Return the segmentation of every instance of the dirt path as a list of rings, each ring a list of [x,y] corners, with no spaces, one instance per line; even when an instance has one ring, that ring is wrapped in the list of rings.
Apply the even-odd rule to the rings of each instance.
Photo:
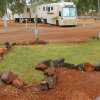
[[[0,100],[93,100],[98,97],[100,96],[100,72],[93,72],[89,73],[87,72],[77,71],[65,68],[56,68],[58,78],[57,85],[55,89],[49,91],[39,92],[34,92],[34,88],[32,87],[28,89],[25,91],[18,90],[14,88],[12,88],[8,86],[4,87],[3,84],[0,88]]]
[[[40,40],[43,40],[48,41],[52,43],[58,43],[75,42],[82,42],[87,41],[92,37],[98,36],[98,35],[100,32],[100,23],[96,23],[90,22],[92,23],[87,22],[89,23],[83,22],[78,22],[78,23],[77,27],[59,27],[51,25],[39,24],[39,32]],[[35,39],[34,30],[34,24],[29,24],[28,29],[25,29],[25,24],[17,24],[13,23],[8,25],[8,28],[3,28],[2,24],[0,27],[0,42],[2,43],[7,41],[12,42],[24,42],[22,41],[28,42],[33,41]]]

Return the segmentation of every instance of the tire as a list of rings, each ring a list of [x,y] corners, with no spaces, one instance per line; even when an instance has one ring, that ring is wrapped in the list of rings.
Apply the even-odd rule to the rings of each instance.
[[[59,26],[59,21],[57,19],[56,24],[56,26]]]
[[[46,24],[47,24],[47,19],[43,19],[43,23]]]

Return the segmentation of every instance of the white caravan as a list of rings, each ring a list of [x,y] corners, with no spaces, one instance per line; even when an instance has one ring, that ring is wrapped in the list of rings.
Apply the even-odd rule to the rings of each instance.
[[[34,11],[31,5],[26,5],[24,8],[24,12],[20,14],[16,14],[18,13],[14,14],[15,23],[16,22],[20,22],[20,18],[22,22],[25,22],[27,18],[28,21],[34,22],[34,16],[35,16],[33,11]]]
[[[26,5],[24,8],[24,12],[19,15],[18,14],[14,14],[15,23],[16,22],[20,22],[20,19],[22,19],[22,22],[26,22],[26,18],[27,19],[29,23],[30,21],[34,23],[35,16],[35,12],[33,7],[30,5]],[[40,20],[41,16],[42,18],[41,13],[42,11],[41,6],[38,6],[37,10],[38,14],[38,22],[41,22],[41,18]]]
[[[76,7],[73,2],[63,2],[59,3],[54,3],[42,5],[41,10],[42,8],[41,17],[42,15],[41,19],[43,23],[48,24],[46,23],[50,24],[53,24],[59,26],[66,26],[71,25],[76,26],[77,25],[76,20],[76,15],[77,17],[76,11]]]

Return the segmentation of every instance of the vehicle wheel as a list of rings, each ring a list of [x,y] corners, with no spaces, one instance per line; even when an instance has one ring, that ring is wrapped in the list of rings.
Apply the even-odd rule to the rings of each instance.
[[[59,21],[57,19],[56,24],[56,26],[59,26]]]
[[[47,19],[43,19],[43,23],[46,24],[47,24]]]

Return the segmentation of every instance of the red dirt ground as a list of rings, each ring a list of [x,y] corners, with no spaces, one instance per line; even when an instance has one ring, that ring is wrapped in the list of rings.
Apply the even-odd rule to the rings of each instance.
[[[93,100],[98,97],[100,96],[100,72],[94,72],[88,73],[90,72],[85,72],[77,71],[65,68],[56,68],[58,79],[56,88],[52,90],[48,91],[40,92],[35,92],[37,91],[35,87],[34,89],[34,86],[29,88],[25,91],[19,90],[10,86],[6,85],[0,85],[0,100]],[[48,41],[52,43],[57,43],[72,42],[77,43],[84,42],[88,41],[92,37],[98,36],[98,33],[100,33],[100,22],[90,21],[79,21],[77,27],[60,27],[49,25],[39,24],[39,35],[41,40],[43,40]],[[33,41],[34,38],[35,40],[34,31],[34,24],[28,24],[28,29],[25,29],[25,24],[19,24],[11,23],[7,28],[3,28],[3,23],[4,22],[0,21],[0,42],[3,43],[7,41],[12,42],[24,42],[22,41],[28,42]],[[84,25],[86,26],[83,26]]]
[[[65,43],[67,42],[72,43],[76,43],[85,42],[91,39],[91,37],[93,37],[98,36],[98,35],[100,32],[100,22],[90,21],[83,21],[85,22],[79,21],[77,27],[59,27],[52,25],[39,24],[39,34],[40,40],[50,41],[48,42],[53,43]],[[8,27],[7,28],[3,28],[3,23],[1,20],[0,31],[0,42],[2,43],[7,41],[12,42],[25,42],[23,41],[28,42],[33,41],[35,39],[34,30],[34,24],[28,24],[28,29],[25,28],[25,24],[20,24],[16,23],[18,24],[12,23],[8,24]]]
[[[11,87],[7,86],[6,87],[3,85],[0,86],[0,100],[93,100],[98,97],[100,96],[100,72],[90,72],[92,73],[86,72],[78,71],[65,68],[56,68],[58,79],[56,88],[52,90],[48,91],[40,92],[36,92],[36,89],[35,91],[34,87],[29,88],[25,91],[18,90],[14,88],[9,88]]]

